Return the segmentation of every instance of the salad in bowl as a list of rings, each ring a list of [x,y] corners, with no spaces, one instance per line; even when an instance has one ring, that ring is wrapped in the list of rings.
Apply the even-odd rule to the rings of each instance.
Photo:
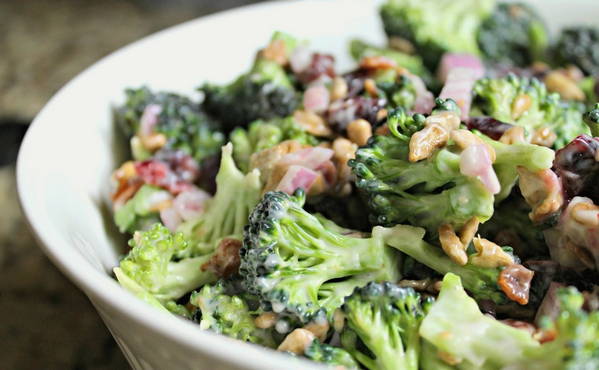
[[[336,369],[588,369],[599,368],[599,113],[597,80],[599,29],[582,26],[566,29],[551,38],[544,21],[528,4],[481,1],[387,0],[379,10],[388,44],[377,46],[356,38],[347,46],[356,66],[346,72],[336,68],[335,57],[286,32],[275,32],[253,56],[251,68],[228,84],[200,83],[197,97],[139,87],[126,89],[126,102],[115,110],[115,121],[129,139],[131,157],[113,172],[111,198],[115,225],[131,239],[113,275],[123,287],[155,308],[197,323],[197,330],[206,330],[308,359]]]

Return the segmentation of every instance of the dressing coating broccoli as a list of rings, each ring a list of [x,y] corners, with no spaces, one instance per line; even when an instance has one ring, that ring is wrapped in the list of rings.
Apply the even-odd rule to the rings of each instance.
[[[343,235],[337,228],[326,227],[321,217],[317,217],[304,210],[305,194],[300,188],[292,197],[282,192],[268,192],[252,213],[244,235],[243,247],[240,252],[241,260],[239,272],[243,279],[245,289],[252,294],[261,297],[266,308],[306,323],[322,313],[330,317],[335,309],[341,305],[345,296],[350,294],[356,286],[361,286],[372,280],[386,280],[395,281],[398,277],[398,255],[393,249],[387,248],[383,240],[374,232],[371,238],[361,238]]]
[[[559,309],[555,319],[547,317],[542,319],[541,330],[552,334],[553,339],[541,344],[527,332],[507,325],[485,315],[480,311],[476,302],[466,294],[461,285],[459,277],[448,273],[443,280],[440,294],[420,326],[420,335],[454,362],[460,370],[474,368],[487,370],[500,369],[547,369],[551,370],[566,369],[591,369],[599,367],[599,311],[588,313],[582,308],[584,296],[572,287],[558,291]]]
[[[303,145],[317,146],[319,140],[305,131],[305,129],[296,122],[293,116],[282,118],[276,118],[266,121],[262,120],[254,121],[246,128],[239,127],[234,129],[229,136],[234,148],[233,156],[237,164],[242,171],[247,171],[249,167],[251,155],[262,150],[270,148],[286,140],[294,140]]]
[[[258,119],[267,119],[289,116],[299,104],[299,94],[295,89],[283,66],[279,62],[267,58],[262,54],[260,54],[249,72],[240,76],[234,81],[227,85],[204,84],[199,90],[204,94],[203,108],[211,115],[221,121],[225,129],[229,131],[238,126],[244,127]],[[287,54],[291,54],[297,43],[291,36],[276,32],[272,40],[282,40]]]
[[[434,71],[443,53],[448,52],[463,52],[479,56],[480,52],[477,40],[478,31],[482,23],[492,13],[495,0],[470,0],[464,1],[440,0],[389,0],[381,7],[381,16],[386,34],[390,37],[395,36],[400,37],[411,42],[422,57],[426,66]]]
[[[199,104],[181,95],[165,92],[154,93],[147,86],[135,89],[129,89],[125,91],[127,98],[126,103],[115,112],[117,121],[127,134],[131,136],[136,135],[132,140],[132,149],[135,159],[141,160],[150,154],[144,150],[136,139],[141,134],[140,130],[146,130],[141,127],[142,118],[149,120],[155,120],[155,125],[152,129],[157,133],[163,134],[166,138],[165,148],[182,150],[200,163],[203,159],[218,153],[225,139],[218,123],[208,117],[200,108]]]
[[[421,347],[421,340],[418,333],[420,325],[430,306],[431,300],[423,298],[411,288],[402,288],[389,282],[379,283],[372,282],[361,288],[357,288],[351,296],[347,297],[342,307],[346,320],[345,326],[341,335],[341,341],[344,348],[362,365],[368,369],[385,369],[418,370],[419,366]]]
[[[539,348],[539,344],[528,332],[511,327],[483,314],[480,310],[475,300],[469,297],[462,287],[459,276],[449,273],[444,276],[439,296],[422,322],[419,332],[421,336],[449,358],[460,368],[493,369],[501,369],[523,357],[527,350]]]
[[[588,75],[595,76],[599,74],[599,55],[596,50],[599,43],[599,29],[589,26],[577,26],[563,29],[558,40],[553,47],[553,54],[554,62],[559,65],[573,64],[581,68],[584,73]]]
[[[510,123],[524,128],[526,140],[534,142],[535,133],[542,133],[543,128],[549,130],[545,135],[554,135],[555,137],[552,143],[546,143],[555,148],[561,148],[577,136],[589,132],[582,119],[581,108],[579,104],[562,102],[558,93],[549,93],[543,83],[533,78],[519,77],[511,74],[501,78],[484,78],[477,81],[473,89],[474,95],[471,116],[485,115],[490,116],[500,121]]]
[[[201,290],[192,293],[190,297],[190,303],[198,308],[198,312],[193,316],[200,322],[200,329],[204,330],[208,330],[240,340],[263,345],[272,348],[276,347],[276,342],[272,335],[271,330],[256,327],[254,320],[257,315],[252,314],[247,304],[241,297],[234,295],[228,295],[222,281],[217,283],[203,286]]]
[[[492,15],[482,23],[478,33],[478,44],[485,58],[496,62],[525,67],[542,58],[548,45],[548,32],[544,23],[532,7],[522,3],[502,3],[497,5]]]

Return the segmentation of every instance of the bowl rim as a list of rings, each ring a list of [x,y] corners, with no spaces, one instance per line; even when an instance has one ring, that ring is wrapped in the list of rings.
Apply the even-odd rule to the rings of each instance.
[[[29,169],[35,168],[37,154],[35,149],[36,143],[42,140],[43,128],[52,123],[45,118],[54,105],[58,101],[79,81],[93,74],[105,64],[172,32],[182,31],[200,22],[205,24],[222,22],[226,18],[232,15],[243,15],[248,16],[255,12],[260,12],[289,7],[313,6],[323,0],[285,0],[281,1],[271,1],[243,6],[192,19],[156,32],[126,45],[98,60],[79,73],[56,92],[38,113],[32,122],[21,144],[16,166],[16,173],[18,196],[25,219],[37,243],[52,262],[72,282],[87,295],[97,309],[102,310],[95,302],[99,302],[115,310],[124,317],[187,349],[197,351],[203,356],[211,357],[238,367],[251,369],[282,368],[292,369],[321,368],[317,364],[298,358],[294,361],[287,355],[279,353],[268,348],[244,342],[206,331],[199,330],[197,324],[157,310],[124,289],[110,276],[99,271],[73,248],[60,248],[68,241],[61,237],[60,233],[45,224],[43,218],[37,214],[36,209],[46,207],[29,194],[36,180],[36,172]],[[243,353],[243,356],[230,356],[235,353]],[[359,0],[340,0],[354,2]]]

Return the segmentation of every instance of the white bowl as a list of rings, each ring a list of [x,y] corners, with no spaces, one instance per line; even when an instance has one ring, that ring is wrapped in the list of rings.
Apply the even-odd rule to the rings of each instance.
[[[184,93],[193,93],[194,87],[205,81],[226,82],[248,67],[256,50],[266,42],[273,30],[283,30],[311,41],[313,48],[335,53],[340,69],[351,65],[346,49],[348,39],[357,36],[382,44],[383,36],[377,13],[379,0],[304,0],[261,4],[233,10],[182,24],[139,41],[112,54],[90,67],[60,90],[36,117],[23,143],[19,157],[17,174],[20,198],[24,211],[41,246],[52,261],[89,297],[133,367],[140,369],[279,369],[308,368],[314,365],[262,348],[200,330],[195,324],[155,310],[121,288],[110,276],[125,243],[113,226],[108,204],[109,176],[122,160],[125,146],[111,120],[111,107],[122,101],[124,88],[146,84],[155,89],[167,89]],[[588,1],[531,0],[554,28],[578,22],[592,22],[599,12],[599,3]]]

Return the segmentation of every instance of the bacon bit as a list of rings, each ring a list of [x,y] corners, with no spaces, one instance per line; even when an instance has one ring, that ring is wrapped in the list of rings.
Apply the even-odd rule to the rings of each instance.
[[[553,329],[547,329],[543,330],[538,330],[532,337],[536,340],[541,344],[542,344],[553,341],[557,338],[557,331]]]
[[[223,238],[219,244],[214,255],[212,256],[210,260],[205,263],[201,266],[201,271],[211,271],[220,278],[225,278],[230,276],[237,272],[239,267],[240,261],[239,251],[242,247],[242,243],[240,240],[232,238]]]
[[[360,62],[360,68],[369,70],[388,69],[393,69],[397,67],[397,63],[391,59],[383,56],[368,56],[363,58]]]
[[[508,266],[501,271],[498,280],[498,285],[508,298],[522,305],[527,305],[529,298],[529,292],[531,281],[534,275],[534,272],[519,264],[513,264]]]

